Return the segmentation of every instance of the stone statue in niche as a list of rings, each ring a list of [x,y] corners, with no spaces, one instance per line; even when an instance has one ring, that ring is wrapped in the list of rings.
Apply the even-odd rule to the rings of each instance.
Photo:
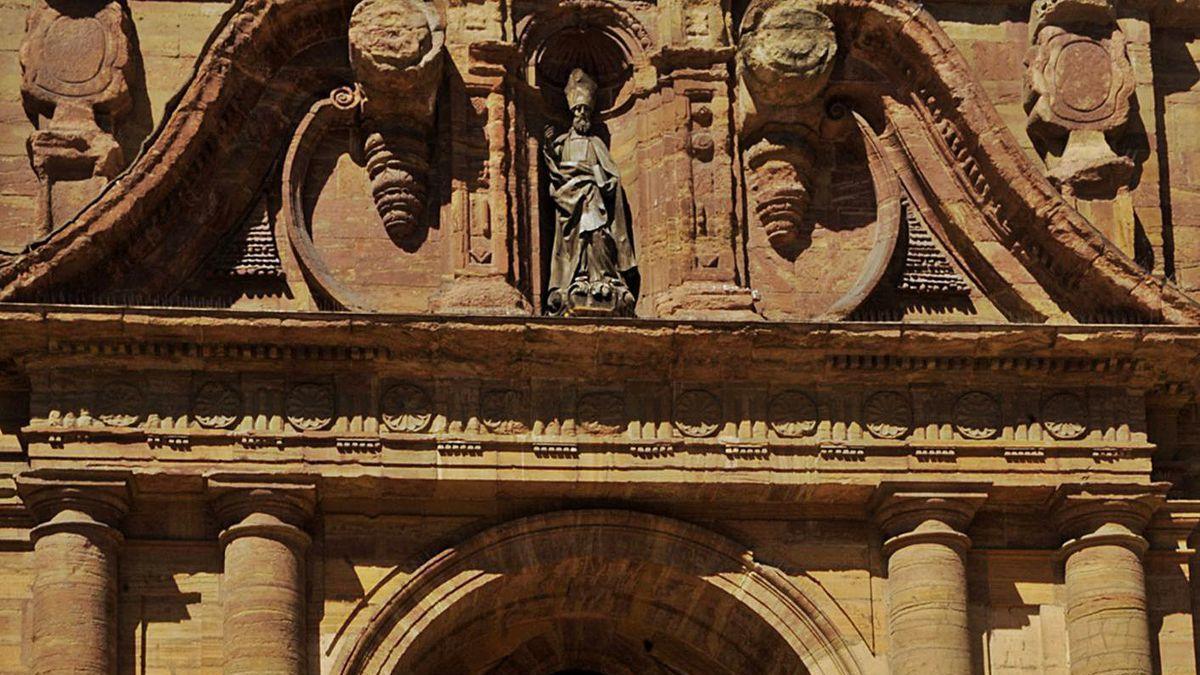
[[[595,105],[597,83],[581,69],[574,69],[569,77],[564,91],[572,118],[571,127],[560,135],[551,127],[546,127],[544,155],[555,224],[546,312],[560,316],[633,316],[636,301],[627,280],[636,267],[634,245],[619,172],[603,140],[590,133]]]

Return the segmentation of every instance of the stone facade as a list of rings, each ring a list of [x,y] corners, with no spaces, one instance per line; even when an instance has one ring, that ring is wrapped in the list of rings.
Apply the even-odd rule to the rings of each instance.
[[[0,205],[0,673],[443,673],[1180,674],[1200,671],[1200,409],[1200,140],[1200,8],[1185,0],[981,2],[882,0],[467,0],[257,0],[253,2],[17,0],[0,4]],[[618,269],[634,304],[594,301],[585,312],[556,311],[547,285],[566,226],[545,145],[581,138],[578,82],[586,82],[587,140],[583,178],[597,182],[606,228],[628,227],[637,265]]]

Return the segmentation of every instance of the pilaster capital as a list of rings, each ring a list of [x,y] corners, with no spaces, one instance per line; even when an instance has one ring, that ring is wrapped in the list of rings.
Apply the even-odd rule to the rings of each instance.
[[[35,542],[42,537],[59,532],[75,532],[100,540],[120,541],[123,537],[117,527],[129,509],[130,491],[127,478],[121,475],[68,472],[33,471],[19,475],[16,479],[18,493],[39,524],[33,528],[31,535]]]
[[[924,485],[920,484],[884,484],[877,494],[872,514],[875,521],[887,539],[884,548],[885,556],[899,548],[914,543],[936,542],[964,551],[970,547],[970,540],[965,531],[978,509],[987,498],[986,486],[965,484]]]
[[[210,477],[206,483],[214,514],[223,529],[220,539],[223,545],[241,536],[260,536],[277,539],[294,546],[306,547],[310,540],[305,530],[313,514],[316,498],[316,487],[310,482],[276,482],[224,477]]]

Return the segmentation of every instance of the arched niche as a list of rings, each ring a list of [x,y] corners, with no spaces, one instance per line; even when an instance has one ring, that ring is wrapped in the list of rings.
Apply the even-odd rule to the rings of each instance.
[[[530,201],[536,204],[526,228],[531,243],[534,291],[540,312],[544,305],[553,236],[553,216],[546,192],[547,179],[541,159],[541,150],[547,125],[562,133],[568,128],[570,119],[563,89],[568,75],[575,68],[581,68],[598,82],[597,112],[592,131],[606,142],[621,173],[636,242],[646,238],[643,234],[650,219],[641,193],[645,160],[641,155],[650,125],[638,123],[646,113],[645,100],[657,79],[650,56],[656,41],[640,19],[628,9],[608,0],[571,0],[557,4],[545,4],[517,20],[517,41],[526,74],[520,90],[520,108],[529,141],[526,183]],[[640,268],[646,268],[645,263],[638,248]]]
[[[434,557],[410,576],[391,575],[371,591],[340,633],[344,642],[332,672],[344,674],[421,673],[527,673],[545,675],[574,670],[613,674],[655,672],[856,674],[864,672],[873,659],[846,615],[823,589],[807,577],[784,576],[779,570],[755,561],[747,549],[708,530],[663,517],[627,511],[562,511],[521,519],[492,528]]]

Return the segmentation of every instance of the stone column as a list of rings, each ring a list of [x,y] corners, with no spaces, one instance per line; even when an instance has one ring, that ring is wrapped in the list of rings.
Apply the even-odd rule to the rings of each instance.
[[[1152,673],[1151,649],[1147,613],[1147,602],[1142,557],[1149,545],[1140,534],[1163,498],[1154,486],[1099,486],[1065,486],[1056,494],[1051,506],[1051,514],[1060,532],[1067,540],[1061,550],[1065,568],[1066,610],[1071,673],[1075,675],[1090,675]]]
[[[209,490],[214,496],[214,510],[224,529],[219,537],[224,550],[224,572],[221,588],[225,653],[224,672],[228,674],[255,673],[305,673],[306,552],[310,539],[304,528],[312,515],[315,490],[310,486],[283,484],[256,484],[209,481]]]
[[[876,520],[887,538],[884,544],[888,573],[886,596],[889,615],[891,672],[895,675],[931,675],[930,668],[936,663],[936,673],[968,675],[972,670],[971,644],[968,626],[968,598],[965,555],[971,543],[964,530],[987,495],[973,492],[909,492],[902,490],[887,490],[876,511]]]
[[[17,478],[20,494],[39,523],[32,529],[34,579],[32,589],[32,672],[38,675],[61,674],[85,674],[108,675],[116,670],[116,640],[118,593],[118,563],[123,535],[115,528],[128,509],[128,488],[124,480],[59,479],[28,475]]]

